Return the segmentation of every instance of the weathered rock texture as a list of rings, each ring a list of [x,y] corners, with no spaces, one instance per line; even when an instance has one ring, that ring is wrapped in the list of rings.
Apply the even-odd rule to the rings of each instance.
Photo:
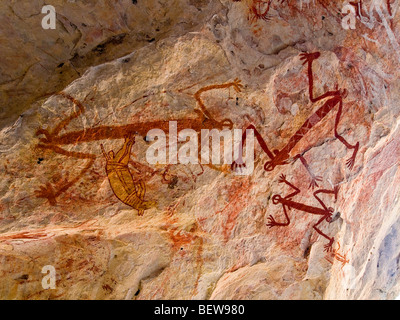
[[[1,88],[2,106],[0,205],[0,297],[4,299],[394,299],[400,295],[399,269],[400,243],[399,161],[400,155],[399,1],[364,0],[354,29],[346,30],[342,27],[344,1],[271,1],[267,19],[255,18],[254,13],[266,12],[267,4],[250,0],[110,1],[54,1],[58,18],[56,30],[42,30],[41,24],[43,0],[28,2],[3,1],[1,5]],[[149,165],[145,156],[150,145],[145,132],[175,119],[188,129],[220,124],[224,119],[231,119],[234,128],[244,129],[253,124],[271,150],[282,150],[308,118],[312,127],[289,151],[291,159],[301,153],[317,179],[318,186],[310,188],[310,176],[300,159],[277,166],[273,171],[264,171],[264,163],[271,160],[256,142],[255,172],[248,176],[235,175],[228,165]],[[132,128],[139,132],[132,150],[130,170],[146,187],[145,200],[155,202],[142,214],[119,199],[108,178],[102,149],[117,152],[124,145],[124,137]],[[321,52],[312,64],[314,98],[330,91],[330,97],[314,102],[310,100],[308,63],[300,58],[304,52]],[[326,211],[317,198],[333,210],[334,220],[319,223],[320,234],[313,227],[321,217],[306,212],[311,207]],[[43,289],[41,269],[48,264],[56,269],[56,289]],[[301,191],[292,197],[292,209],[274,201],[293,192],[286,180]],[[339,97],[327,114],[312,117],[332,96]],[[290,217],[290,225],[270,227],[272,221],[285,222],[284,208]],[[359,146],[353,167],[346,165],[357,142]],[[201,89],[214,84],[229,84],[224,88],[215,88],[196,96]],[[202,103],[210,113],[208,119],[201,116]],[[335,239],[329,252],[325,250],[330,241],[322,235]],[[332,193],[313,193],[320,189],[337,191]],[[293,201],[304,206],[293,207]]]

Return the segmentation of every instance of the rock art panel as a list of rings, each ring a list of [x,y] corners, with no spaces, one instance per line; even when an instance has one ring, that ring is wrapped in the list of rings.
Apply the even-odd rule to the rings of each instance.
[[[167,2],[107,1],[100,5],[54,2],[58,18],[55,31],[32,28],[32,33],[44,42],[36,47],[26,30],[37,22],[34,13],[41,11],[40,0],[24,5],[4,2],[4,28],[15,23],[22,29],[11,28],[15,44],[0,43],[7,54],[0,61],[2,100],[0,139],[0,299],[395,299],[400,296],[399,257],[399,138],[400,94],[399,77],[398,0],[320,1],[290,0],[238,0],[198,1],[184,0]],[[55,269],[54,287],[50,289],[41,285],[47,265]],[[51,55],[43,38],[55,44]],[[20,69],[11,70],[19,62]]]

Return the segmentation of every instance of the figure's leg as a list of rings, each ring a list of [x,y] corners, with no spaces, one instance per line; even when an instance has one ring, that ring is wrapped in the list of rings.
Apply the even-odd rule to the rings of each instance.
[[[74,119],[81,115],[84,111],[85,110],[83,105],[81,102],[74,98],[70,95],[60,91],[59,95],[69,100],[75,104],[78,108],[78,111],[73,112],[70,116],[61,121],[53,130],[51,133],[54,137]]]
[[[334,238],[328,236],[320,230],[317,226],[325,220],[328,217],[324,215],[313,227],[317,232],[319,234],[329,240],[329,242],[328,244],[323,247],[325,247],[325,251],[329,251],[328,252],[332,250],[332,246],[334,241]]]
[[[242,138],[241,147],[239,148],[239,152],[238,159],[233,162],[231,166],[232,170],[233,170],[237,167],[245,167],[245,165],[243,161],[243,149],[246,139],[247,134],[247,130],[253,130],[255,136],[259,144],[263,150],[268,156],[271,159],[275,158],[274,157],[273,153],[270,151],[266,143],[261,135],[255,127],[255,126],[251,124],[251,125],[246,128],[243,133]]]
[[[339,104],[339,108],[336,117],[334,129],[334,133],[336,138],[340,141],[349,149],[354,149],[352,156],[346,161],[346,164],[349,169],[352,169],[354,165],[355,159],[356,156],[359,148],[359,142],[358,142],[354,145],[349,144],[342,136],[338,134],[337,129],[340,119],[343,107],[343,103],[341,98]]]
[[[386,0],[388,13],[391,18],[393,18],[392,16],[392,12],[390,0]]]
[[[215,121],[212,116],[207,109],[204,102],[201,97],[202,93],[212,90],[217,89],[221,89],[233,87],[236,92],[240,92],[243,87],[240,80],[236,78],[233,82],[230,82],[222,84],[216,84],[204,87],[198,90],[194,95],[194,97],[198,103],[202,113],[203,113],[205,117],[211,120]]]
[[[53,206],[57,204],[56,198],[66,191],[73,185],[91,168],[93,164],[95,159],[95,155],[76,152],[71,152],[67,151],[55,146],[44,146],[50,149],[59,150],[55,152],[65,155],[75,157],[81,159],[88,159],[89,161],[86,166],[82,169],[76,177],[69,181],[63,181],[60,186],[56,186],[56,190],[49,182],[44,186],[39,187],[39,190],[35,190],[36,197],[41,198],[46,198],[49,202]]]
[[[75,104],[78,108],[78,111],[73,112],[72,114],[58,123],[54,129],[50,132],[47,130],[42,128],[37,130],[36,133],[37,136],[44,134],[46,138],[45,139],[43,138],[39,140],[43,143],[50,143],[52,142],[52,138],[58,135],[60,131],[68,125],[72,120],[76,118],[83,113],[84,113],[84,107],[82,103],[71,96],[63,92],[61,92],[57,94],[69,100]]]
[[[334,190],[321,189],[314,192],[313,194],[314,196],[324,209],[324,210],[328,210],[328,209],[323,202],[317,195],[320,193],[330,194],[334,194],[335,196],[335,200],[337,200],[338,190],[339,192],[339,186],[336,186],[334,189]]]
[[[300,60],[304,60],[304,64],[308,62],[308,68],[307,73],[308,71],[309,85],[309,95],[310,101],[315,102],[319,101],[327,97],[332,96],[336,96],[338,93],[338,91],[329,91],[325,93],[318,97],[314,97],[313,89],[313,82],[314,84],[313,77],[312,64],[315,59],[319,58],[320,54],[319,52],[314,52],[316,53],[304,53],[300,55]]]
[[[312,171],[303,155],[299,154],[293,158],[295,162],[297,159],[301,159],[300,160],[307,171],[311,178],[311,182],[309,186],[310,189],[310,186],[313,190],[315,188],[313,187],[318,187],[318,182],[322,181],[322,177],[320,176],[316,176]]]
[[[284,183],[291,187],[291,188],[295,190],[294,192],[284,197],[284,199],[289,199],[293,197],[299,193],[300,193],[300,189],[294,186],[294,185],[287,181],[286,177],[283,173],[279,178],[278,182],[280,183]]]
[[[40,198],[44,198],[48,199],[51,205],[56,205],[56,198],[63,193],[79,180],[82,175],[86,173],[92,166],[96,157],[94,154],[78,152],[67,151],[56,145],[51,144],[52,137],[57,136],[61,130],[65,128],[72,120],[84,113],[85,109],[82,103],[65,92],[61,92],[57,94],[74,103],[78,108],[78,110],[73,112],[70,116],[66,118],[56,125],[56,126],[50,133],[48,130],[42,129],[37,130],[36,135],[44,134],[47,139],[40,139],[41,143],[36,146],[39,148],[51,150],[55,152],[69,157],[73,157],[79,159],[88,159],[89,161],[76,177],[70,181],[63,181],[62,186],[55,190],[53,186],[49,183],[35,191],[36,196]]]
[[[283,210],[287,221],[284,223],[280,223],[276,221],[272,215],[269,215],[268,219],[269,223],[268,221],[267,225],[270,229],[271,228],[275,226],[288,226],[290,224],[290,220],[286,210],[286,206],[283,204],[282,203]]]
[[[282,174],[279,179],[279,183],[284,183],[291,187],[291,188],[295,190],[295,191],[283,198],[279,195],[274,195],[272,198],[273,204],[277,204],[281,203],[284,211],[285,216],[287,221],[284,223],[280,223],[275,220],[271,214],[268,218],[269,223],[266,224],[271,228],[271,227],[276,226],[288,226],[290,222],[290,220],[286,209],[287,205],[285,205],[285,200],[289,200],[300,192],[300,189],[294,186],[294,185],[287,181],[286,176]]]
[[[131,151],[132,147],[135,142],[135,140],[134,136],[126,136],[125,139],[124,144],[121,149],[117,152],[114,158],[114,160],[124,165],[128,165],[130,158]]]

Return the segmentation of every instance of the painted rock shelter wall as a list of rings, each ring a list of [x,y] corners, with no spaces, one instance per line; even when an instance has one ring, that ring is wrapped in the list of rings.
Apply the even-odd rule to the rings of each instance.
[[[3,0],[0,5],[0,299],[397,299],[400,295],[400,199],[400,77],[399,0],[332,1],[328,0],[181,0],[29,1]]]

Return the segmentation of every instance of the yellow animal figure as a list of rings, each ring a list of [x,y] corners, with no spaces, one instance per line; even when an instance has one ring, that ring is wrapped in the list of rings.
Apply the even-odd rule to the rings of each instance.
[[[139,217],[143,215],[145,210],[155,206],[155,202],[151,201],[144,201],[144,198],[146,190],[145,184],[142,179],[135,181],[128,167],[132,147],[135,142],[134,136],[129,136],[125,137],[125,141],[123,147],[114,155],[114,151],[110,151],[107,155],[102,144],[101,146],[103,154],[107,161],[106,170],[110,185],[114,193],[119,200],[137,210]]]

